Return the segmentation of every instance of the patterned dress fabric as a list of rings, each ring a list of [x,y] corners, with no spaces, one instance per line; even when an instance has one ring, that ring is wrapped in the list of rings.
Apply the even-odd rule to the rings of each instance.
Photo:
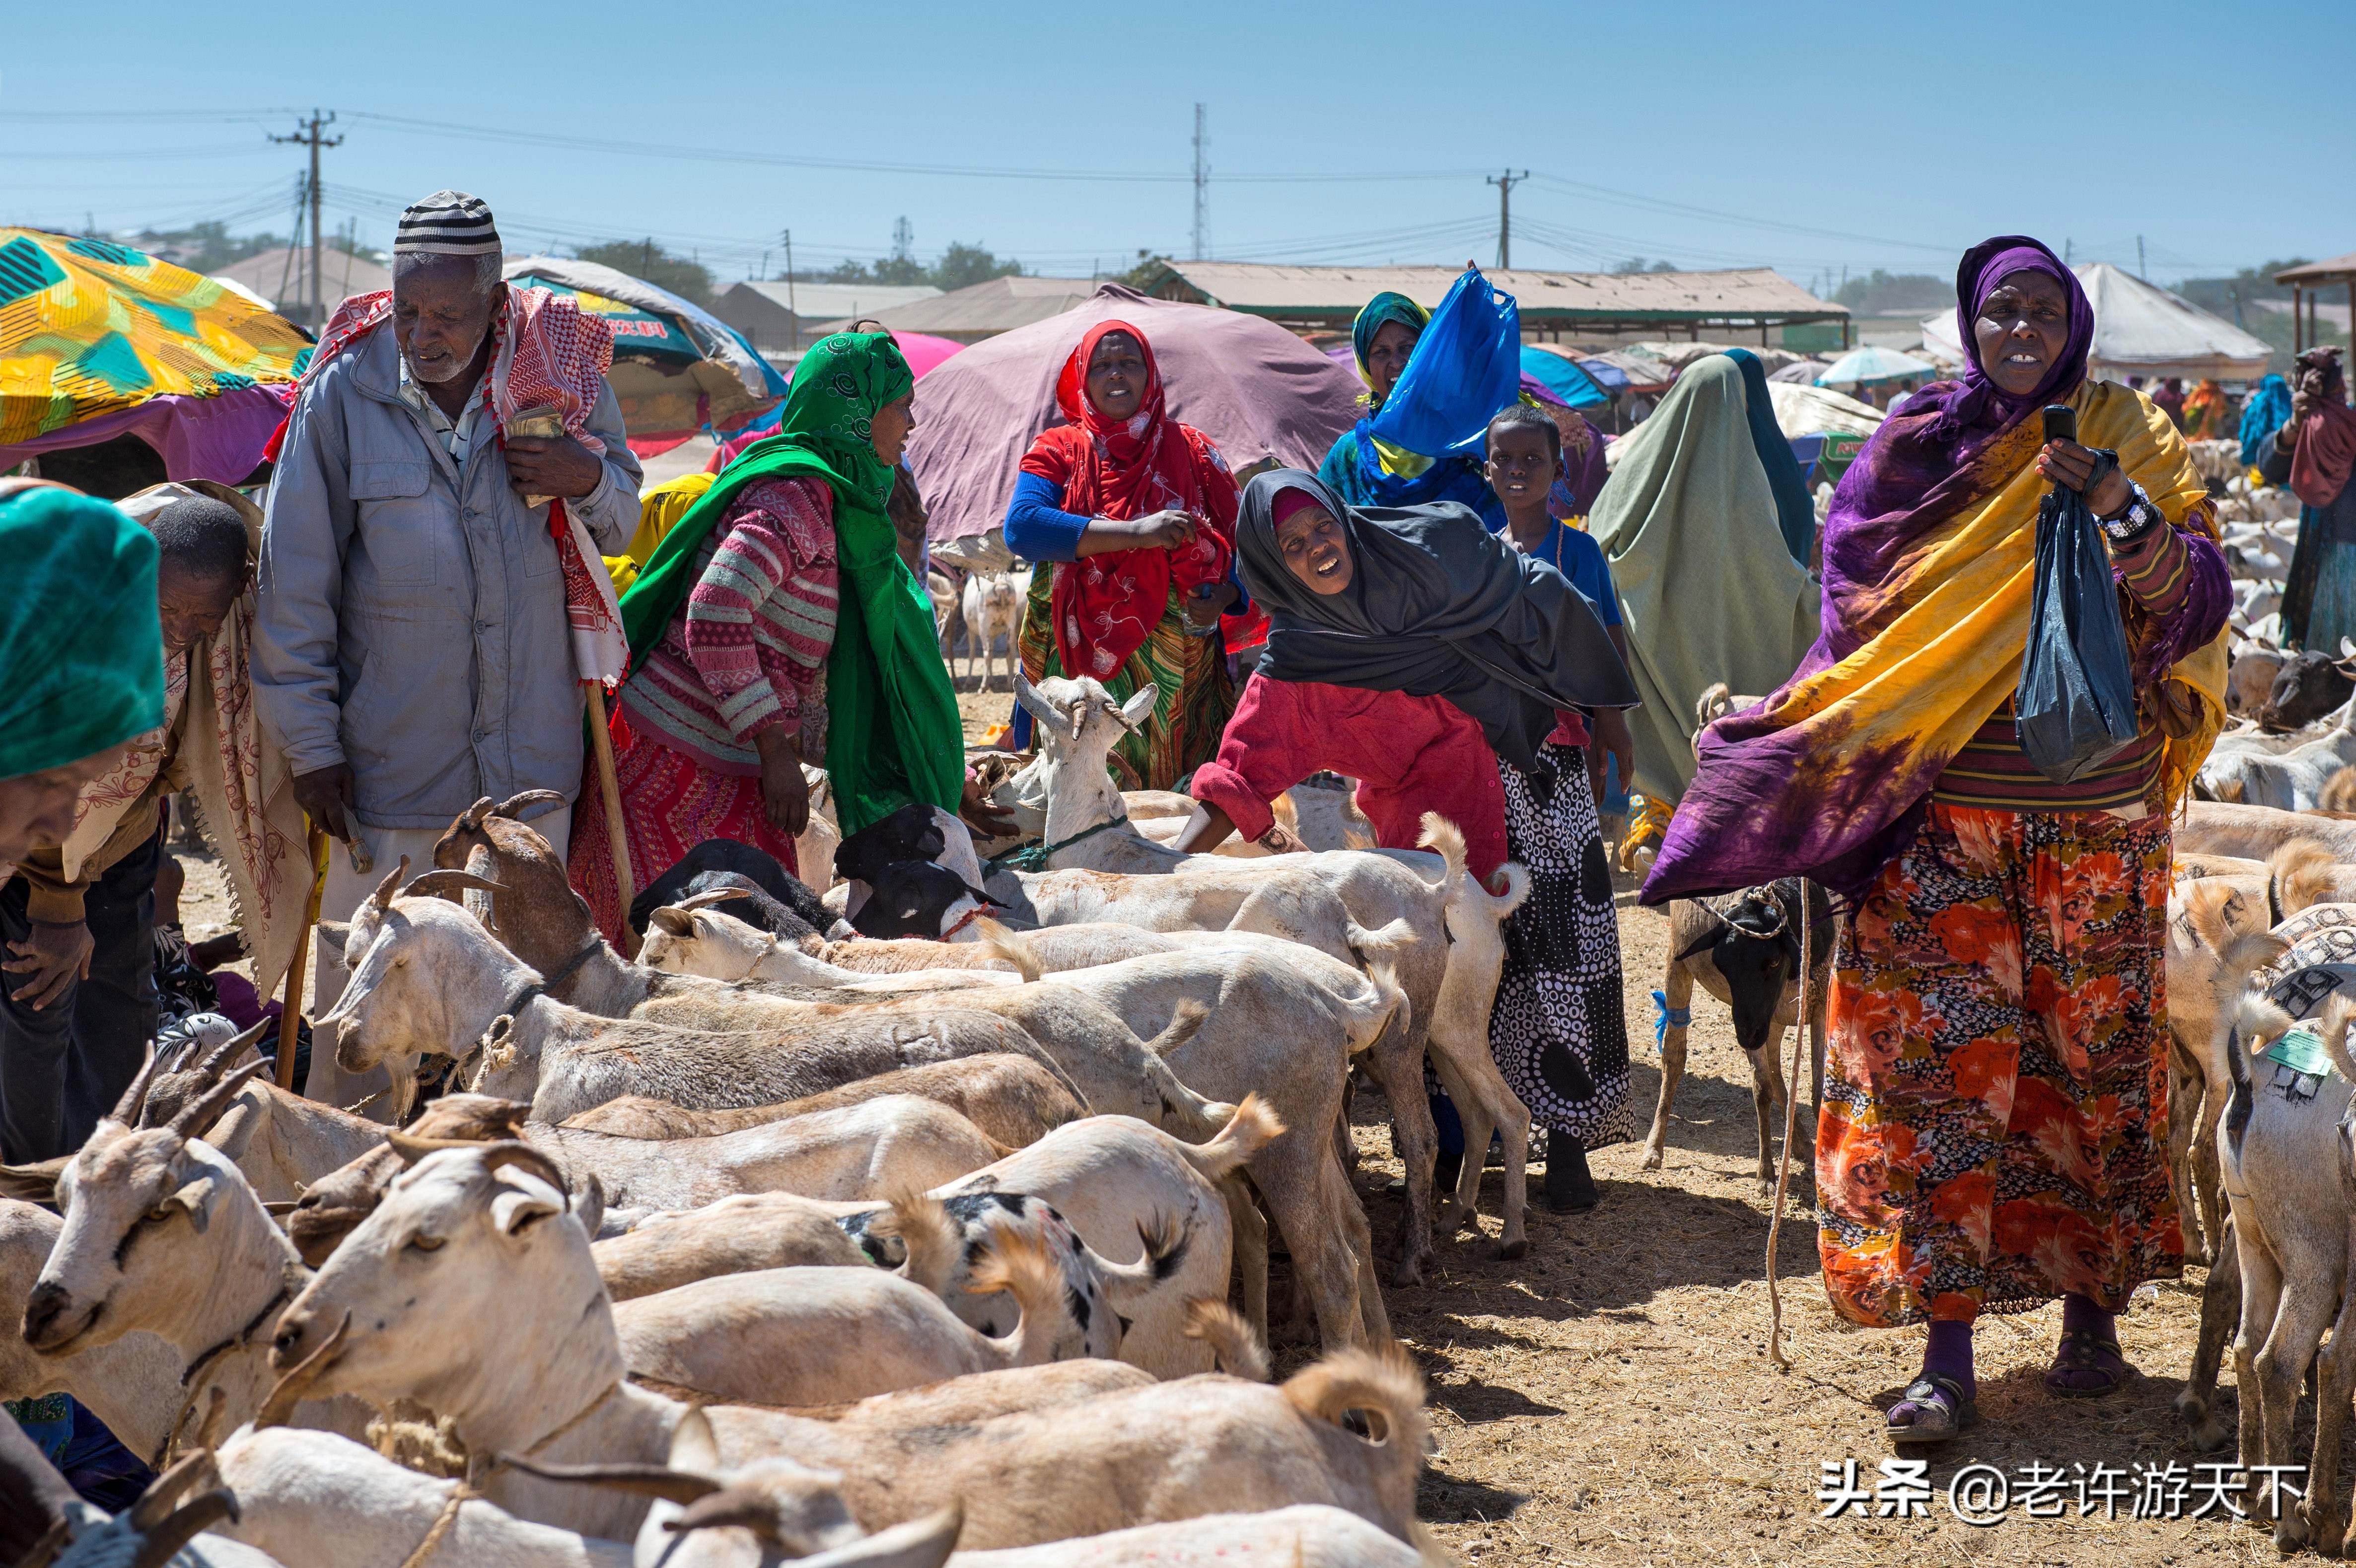
[[[726,838],[760,848],[798,875],[794,839],[767,822],[753,736],[772,727],[795,736],[802,756],[823,762],[828,725],[824,698],[827,663],[836,628],[839,577],[830,489],[814,478],[768,480],[744,490],[701,547],[695,583],[685,604],[626,685],[611,725],[634,886],[626,897],[616,890],[602,791],[586,785],[577,803],[567,865],[570,881],[587,898],[601,932],[618,940],[629,902],[703,839]]]
[[[1491,1050],[1507,1084],[1548,1133],[1570,1136],[1590,1150],[1636,1137],[1624,1022],[1622,959],[1612,886],[1581,748],[1551,743],[1544,750],[1558,771],[1551,786],[1501,763],[1510,855],[1531,873],[1531,895],[1504,925],[1506,955],[1490,1023]]]
[[[2172,851],[2166,818],[2006,811],[1933,803],[1913,842],[1882,871],[1840,930],[1828,1008],[1829,1048],[1816,1153],[1822,1264],[1829,1300],[1843,1316],[1871,1326],[2027,1310],[2070,1293],[2117,1312],[2142,1282],[2180,1275],[2182,1239],[2164,1154],[2168,1120],[2164,935]]]

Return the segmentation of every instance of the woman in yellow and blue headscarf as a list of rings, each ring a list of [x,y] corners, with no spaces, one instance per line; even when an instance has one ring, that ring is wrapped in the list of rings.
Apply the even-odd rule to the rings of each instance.
[[[1483,445],[1488,420],[1520,395],[1518,310],[1510,297],[1495,294],[1476,269],[1468,269],[1435,313],[1392,291],[1377,294],[1353,323],[1353,347],[1360,374],[1368,387],[1365,415],[1334,442],[1317,475],[1352,506],[1387,508],[1458,501],[1477,512],[1493,533],[1505,528],[1504,509],[1483,477]]]

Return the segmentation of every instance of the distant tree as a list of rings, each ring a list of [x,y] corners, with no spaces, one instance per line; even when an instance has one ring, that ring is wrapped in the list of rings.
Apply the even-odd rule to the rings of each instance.
[[[1617,264],[1612,270],[1615,274],[1625,275],[1629,274],[1674,273],[1680,270],[1676,263],[1665,259],[1647,259],[1638,254]]]
[[[1855,314],[1870,315],[1912,310],[1929,310],[1954,304],[1954,293],[1953,282],[1927,274],[1891,274],[1879,267],[1869,274],[1851,277],[1832,295],[1832,302],[1846,306]]]
[[[234,263],[289,242],[269,231],[232,238],[224,222],[206,221],[177,231],[145,231],[137,236],[141,248],[166,256],[179,265],[198,273],[214,273]]]
[[[1012,257],[1001,259],[980,244],[953,242],[932,266],[926,280],[945,293],[1001,276],[1022,275],[1024,270],[1021,263]]]
[[[1140,248],[1134,264],[1124,272],[1109,275],[1108,280],[1141,291],[1159,277],[1161,271],[1172,259],[1166,254]]]
[[[691,258],[680,258],[648,238],[641,241],[616,241],[574,247],[575,258],[608,266],[668,291],[701,306],[711,305],[712,278],[708,269]]]
[[[2287,300],[2292,296],[2290,287],[2275,283],[2275,274],[2305,263],[2306,258],[2273,259],[2255,268],[2244,268],[2231,277],[2186,278],[2174,285],[2174,291],[2199,307],[2230,320],[2234,319],[2236,304],[2244,307],[2241,319],[2244,328],[2254,331],[2247,306],[2251,302],[2263,299]]]

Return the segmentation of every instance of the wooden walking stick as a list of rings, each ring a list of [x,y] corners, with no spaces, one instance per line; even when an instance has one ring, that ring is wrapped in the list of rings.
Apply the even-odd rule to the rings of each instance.
[[[307,847],[309,864],[313,873],[305,903],[305,911],[285,978],[279,1025],[274,1079],[280,1089],[297,1093],[292,1079],[302,1018],[306,961],[313,933],[318,918],[323,897],[327,835],[315,825],[310,832]]]
[[[616,771],[605,707],[602,682],[593,680],[583,682],[589,706],[592,737],[606,823],[619,905],[625,912],[621,931],[624,957],[635,959],[639,945],[626,915],[636,891],[627,845]]]

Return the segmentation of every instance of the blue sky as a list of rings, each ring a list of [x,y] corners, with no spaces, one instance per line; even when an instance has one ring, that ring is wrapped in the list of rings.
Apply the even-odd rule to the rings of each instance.
[[[1516,265],[1592,270],[1635,253],[1696,267],[1771,263],[1799,281],[1877,266],[1950,276],[1958,250],[1990,232],[2022,231],[2132,267],[2139,234],[2156,280],[2356,248],[2356,4],[2287,0],[2247,16],[2167,0],[1990,7],[1689,4],[1486,5],[1288,4],[1135,7],[943,5],[730,6],[742,19],[703,26],[722,10],[645,5],[214,7],[116,0],[97,29],[77,7],[37,7],[12,21],[0,94],[0,221],[110,229],[227,219],[235,231],[288,227],[299,155],[263,140],[313,103],[340,112],[345,144],[325,155],[326,217],[383,246],[402,203],[446,185],[490,201],[513,250],[650,234],[734,278],[784,266],[778,231],[791,227],[800,269],[885,252],[904,215],[920,258],[965,239],[1059,274],[1124,266],[1140,247],[1187,253],[1194,103],[1209,107],[1211,254],[1242,259],[1361,263],[1494,261],[1498,168],[1533,171],[1514,195]],[[1120,175],[1116,178],[994,177],[958,169]],[[794,166],[792,158],[888,165],[865,170]]]

